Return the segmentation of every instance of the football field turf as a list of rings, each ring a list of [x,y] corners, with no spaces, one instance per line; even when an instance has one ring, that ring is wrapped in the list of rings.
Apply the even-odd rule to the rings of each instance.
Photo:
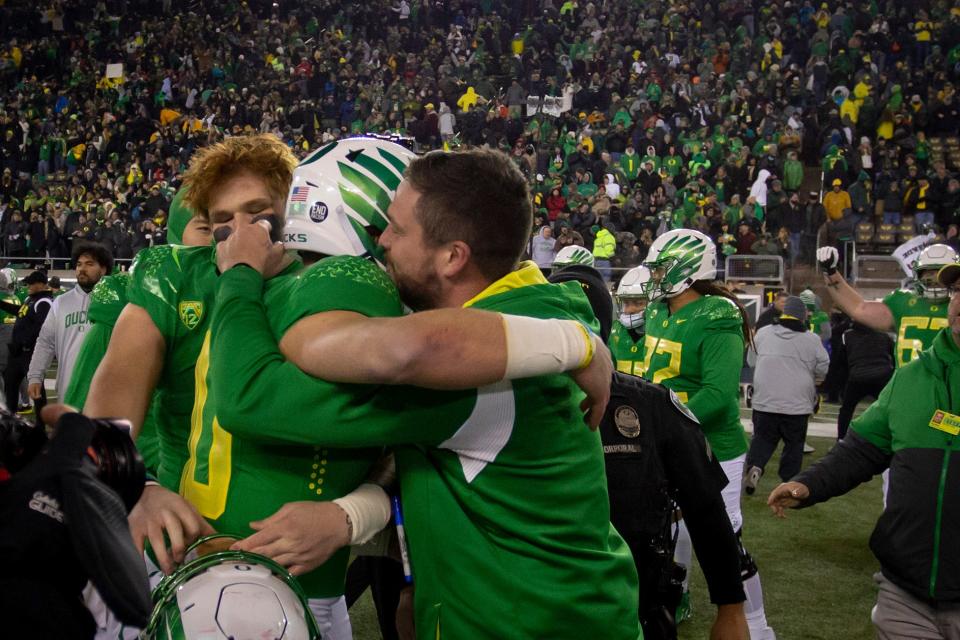
[[[881,510],[881,481],[877,478],[846,495],[808,509],[788,512],[786,521],[774,518],[766,505],[766,495],[780,481],[775,474],[779,451],[772,458],[755,496],[743,498],[745,542],[760,568],[768,620],[780,640],[868,640],[874,637],[869,615],[876,596],[871,575],[879,568],[868,547],[868,539]],[[691,579],[693,618],[680,626],[680,640],[700,640],[708,637],[715,610],[710,602],[700,569],[695,566]],[[380,637],[375,614],[368,592],[350,610],[356,640],[376,640]],[[808,441],[817,451],[804,457],[804,469],[824,455],[834,442],[832,438],[809,437]]]

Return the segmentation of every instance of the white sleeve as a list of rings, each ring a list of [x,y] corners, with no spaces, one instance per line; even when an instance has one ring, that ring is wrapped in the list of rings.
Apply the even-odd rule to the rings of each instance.
[[[35,345],[28,372],[27,379],[29,383],[43,383],[45,372],[55,357],[56,351],[56,332],[58,309],[58,305],[52,304],[43,324]]]

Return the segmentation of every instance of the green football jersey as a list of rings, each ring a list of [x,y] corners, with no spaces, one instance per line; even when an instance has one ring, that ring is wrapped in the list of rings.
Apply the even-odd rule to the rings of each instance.
[[[921,352],[930,347],[939,331],[948,325],[947,318],[948,300],[935,301],[924,298],[909,290],[901,289],[888,294],[882,301],[888,307],[894,319],[894,327],[896,332],[895,353],[896,366],[900,367],[919,357]]]
[[[209,330],[196,364],[197,389],[189,440],[189,456],[181,477],[180,492],[220,532],[245,537],[253,533],[250,522],[267,518],[288,502],[337,499],[357,488],[381,453],[381,447],[338,449],[326,447],[320,439],[311,447],[298,442],[266,442],[260,433],[232,432],[230,422],[219,410],[235,398],[218,394],[212,382],[218,376],[233,376],[237,366],[227,358],[210,360],[210,344],[217,339]],[[278,341],[299,319],[318,313],[335,310],[356,312],[368,316],[401,316],[403,308],[395,288],[384,272],[366,259],[351,257],[329,257],[303,270],[300,262],[263,284],[263,302],[273,338]],[[309,598],[342,596],[350,549],[343,548],[319,568],[298,578]],[[287,392],[288,403],[285,411],[257,416],[260,431],[268,432],[280,421],[310,434],[315,424],[300,413],[299,389],[276,390],[277,394]],[[366,399],[342,387],[326,383],[327,397],[310,399],[314,412],[326,410],[322,420],[336,424],[339,395],[348,395],[350,401],[362,402]]]
[[[101,278],[91,293],[88,311],[88,318],[91,324],[83,340],[64,400],[69,405],[82,408],[86,401],[92,379],[107,350],[112,333],[118,317],[127,303],[127,290],[130,280],[129,273],[119,273]],[[154,400],[149,408],[136,441],[136,445],[142,456],[146,467],[151,473],[156,473],[159,461],[159,447],[154,414],[156,404]]]
[[[4,324],[13,325],[16,321],[16,316],[0,309],[0,320]],[[11,304],[22,305],[23,301],[18,297],[11,294],[7,294],[2,296],[3,301]]]
[[[628,329],[615,319],[611,334],[608,340],[608,346],[612,354],[616,370],[631,375],[642,376],[643,368],[643,345],[644,339],[643,334],[638,334],[638,338],[635,340]]]
[[[747,442],[739,414],[739,384],[744,352],[744,341],[741,315],[735,304],[721,296],[703,296],[671,315],[665,301],[652,302],[646,309],[644,378],[671,388],[696,416],[714,453],[720,461],[730,460],[746,452]]]
[[[211,355],[213,365],[230,362],[233,375],[213,377],[213,391],[233,399],[220,419],[234,431],[257,433],[257,419],[297,405],[299,421],[287,420],[268,431],[259,430],[260,438],[337,446],[395,445],[415,589],[415,613],[418,638],[585,638],[634,639],[641,637],[637,617],[637,575],[628,548],[610,524],[602,450],[598,434],[586,429],[577,406],[584,396],[566,374],[500,383],[469,392],[441,392],[410,388],[339,385],[357,390],[352,394],[341,393],[335,420],[327,406],[332,385],[309,377],[281,356],[251,269],[228,270],[220,279]],[[536,317],[561,317],[596,323],[579,283],[548,284],[532,262],[499,281],[471,302],[473,307]]]
[[[828,340],[831,333],[830,317],[826,312],[818,310],[809,314],[808,327],[809,331],[820,337],[822,341]]]
[[[190,429],[195,387],[194,370],[211,319],[217,275],[214,246],[193,247],[162,245],[141,251],[131,271],[131,280],[127,291],[129,302],[141,307],[147,312],[165,340],[164,364],[155,391],[155,420],[159,446],[158,481],[166,488],[177,492],[182,470],[187,458],[187,439]]]

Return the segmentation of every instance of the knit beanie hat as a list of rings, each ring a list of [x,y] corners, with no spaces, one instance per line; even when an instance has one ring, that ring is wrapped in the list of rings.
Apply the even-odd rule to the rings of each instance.
[[[791,296],[786,299],[781,317],[787,316],[798,319],[802,322],[805,322],[807,317],[807,308],[804,302],[800,297],[795,296]]]

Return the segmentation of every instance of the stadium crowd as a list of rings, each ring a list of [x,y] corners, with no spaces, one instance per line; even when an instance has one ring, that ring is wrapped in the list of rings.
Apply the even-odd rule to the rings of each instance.
[[[41,5],[0,5],[0,246],[6,266],[45,267],[76,263],[79,286],[55,301],[41,269],[26,278],[29,297],[5,303],[14,337],[4,394],[14,400],[26,375],[39,413],[46,367],[78,356],[81,330],[74,325],[68,339],[49,327],[63,317],[66,331],[92,306],[101,312],[96,356],[87,354],[79,403],[95,415],[129,415],[162,431],[201,421],[196,437],[218,437],[221,419],[239,446],[273,416],[245,393],[267,379],[283,390],[317,389],[316,415],[327,408],[328,382],[382,383],[335,369],[310,369],[275,342],[307,316],[400,314],[328,283],[292,275],[307,262],[271,263],[243,223],[257,211],[288,217],[289,249],[332,254],[308,229],[333,214],[286,189],[329,179],[317,168],[357,152],[332,142],[372,134],[398,164],[363,165],[388,188],[340,247],[386,247],[391,286],[376,268],[343,262],[334,275],[395,292],[413,310],[468,307],[513,310],[499,295],[562,274],[574,249],[616,292],[619,315],[606,307],[569,320],[598,320],[615,369],[668,387],[659,400],[709,449],[712,508],[733,530],[712,552],[730,561],[709,578],[718,638],[775,638],[765,614],[758,567],[741,541],[740,488],[752,495],[780,438],[787,442],[771,507],[810,506],[900,463],[886,439],[907,417],[887,418],[891,381],[919,379],[913,359],[948,363],[923,379],[946,388],[957,345],[948,336],[957,316],[960,235],[960,115],[954,85],[960,75],[960,8],[946,2],[678,1],[412,0],[193,3],[60,0]],[[457,199],[438,178],[454,175],[464,201],[479,211],[486,196],[504,224],[474,220],[463,242],[475,251],[468,287],[455,274],[417,280],[397,262],[418,254],[402,223],[419,224],[410,201],[437,192],[449,210]],[[212,508],[205,482],[189,467],[160,475],[130,518],[135,537],[152,541],[166,572],[163,514],[179,510],[177,527],[250,533],[246,498],[259,485],[238,473],[229,508]],[[782,296],[767,311],[770,328],[754,327],[735,295],[713,283],[727,255],[778,255],[788,267],[819,264],[839,324],[839,346],[814,292]],[[882,254],[925,233],[932,234],[914,266],[916,288],[867,303],[839,273],[848,242]],[[314,615],[334,637],[350,637],[341,584],[347,553],[300,566]],[[845,390],[838,446],[825,463],[799,475],[808,420],[820,389]],[[796,380],[780,368],[804,340],[803,384],[761,388],[752,418],[758,433],[748,454],[739,414],[739,372],[748,351],[766,379]],[[460,440],[459,423],[429,436],[323,433],[333,447],[409,443],[461,457],[449,470],[422,466],[441,477],[479,449]],[[610,518],[599,517],[590,542],[618,573],[604,596],[613,612],[633,596],[619,536],[605,539]],[[229,314],[263,308],[275,331],[254,341],[234,327],[235,350],[224,347],[230,324],[221,322],[212,342],[214,301],[230,297]],[[424,553],[433,526],[411,499],[415,552],[438,563],[418,597],[459,598],[440,586],[450,558],[437,547]],[[926,598],[895,553],[881,558],[887,607]],[[691,515],[671,539],[684,574],[703,544],[704,524]],[[496,260],[518,226],[530,264],[513,273]],[[193,249],[146,253],[139,274],[108,277],[114,263],[169,242]],[[518,175],[532,198],[532,234],[512,217]],[[665,638],[690,600],[681,574],[666,613]],[[502,380],[479,366],[458,384],[469,390]],[[446,623],[464,631],[477,624],[462,601]],[[494,196],[468,188],[472,169],[503,189]],[[934,612],[952,584],[937,586],[937,561],[927,579]],[[861,397],[882,398],[868,419],[849,423]],[[290,358],[287,379],[256,367],[273,357]],[[279,518],[290,503],[279,482],[268,502]],[[194,242],[185,240],[190,209],[205,221]],[[897,508],[910,509],[914,487],[894,486]],[[625,439],[633,436],[619,409],[605,417]],[[421,602],[416,613],[422,638],[434,616]],[[817,476],[859,459],[842,481]],[[326,464],[327,450],[313,441],[312,469]],[[363,474],[327,491],[347,498]],[[267,207],[236,204],[257,188]],[[135,333],[125,296],[143,315]],[[412,156],[433,150],[472,150],[470,154]],[[622,638],[637,634],[629,607]],[[722,594],[711,581],[725,571],[730,580]],[[351,510],[342,506],[350,533],[345,542],[355,543]],[[268,303],[283,294],[304,308]],[[122,399],[111,391],[126,384],[137,391]],[[443,174],[442,162],[464,162],[455,173]],[[947,405],[946,433],[960,425]],[[171,443],[162,441],[151,454],[170,455]],[[511,277],[525,282],[487,293]],[[327,290],[344,308],[323,306]],[[841,352],[852,374],[836,373]],[[885,544],[905,533],[887,526]],[[923,399],[937,412],[938,391]],[[116,294],[108,316],[103,292]],[[563,289],[579,304],[580,287]],[[302,446],[306,435],[281,433]],[[331,403],[344,422],[353,414]],[[497,166],[506,156],[518,172]],[[301,314],[278,329],[285,313]]]
[[[120,260],[163,240],[171,200],[192,151],[226,134],[274,132],[301,156],[327,141],[367,132],[397,132],[414,138],[417,150],[486,145],[508,151],[531,183],[538,210],[537,238],[548,225],[557,248],[573,242],[592,250],[602,228],[614,239],[600,238],[597,256],[623,268],[640,263],[653,239],[667,229],[685,227],[706,231],[726,255],[758,253],[812,261],[814,247],[854,236],[861,221],[868,238],[890,243],[936,224],[947,237],[955,238],[960,187],[952,172],[958,168],[956,76],[960,50],[960,11],[946,3],[753,3],[737,0],[714,3],[544,2],[256,2],[174,6],[170,2],[62,2],[4,6],[0,82],[4,95],[0,122],[0,218],[4,255],[29,258],[69,256],[74,239],[103,241]],[[107,64],[123,64],[119,78],[105,76]],[[547,267],[551,251],[540,251],[537,262]]]

